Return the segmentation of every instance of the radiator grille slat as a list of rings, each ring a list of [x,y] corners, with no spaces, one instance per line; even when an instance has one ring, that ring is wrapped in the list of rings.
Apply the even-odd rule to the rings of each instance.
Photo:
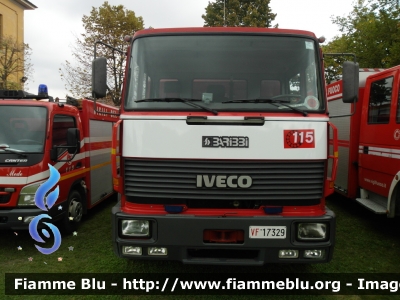
[[[138,201],[152,203],[155,198],[170,204],[172,199],[182,199],[190,201],[226,201],[231,200],[256,201],[260,204],[279,204],[286,205],[290,202],[294,205],[302,205],[302,200],[308,200],[318,204],[323,195],[325,161],[244,161],[182,160],[162,160],[124,159],[125,183],[125,193],[130,201]],[[252,185],[248,188],[230,188],[204,187],[198,188],[196,185],[197,175],[206,175],[210,177],[214,175],[244,175],[252,177]]]

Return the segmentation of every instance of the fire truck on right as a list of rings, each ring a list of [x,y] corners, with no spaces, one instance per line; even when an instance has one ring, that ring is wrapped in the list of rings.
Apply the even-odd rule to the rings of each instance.
[[[360,68],[358,94],[358,101],[353,104],[345,104],[341,101],[343,80],[332,83],[327,86],[327,92],[331,122],[338,128],[339,159],[335,187],[336,192],[354,200],[377,214],[385,214],[390,218],[400,215],[400,83],[400,65],[389,69],[364,69]]]

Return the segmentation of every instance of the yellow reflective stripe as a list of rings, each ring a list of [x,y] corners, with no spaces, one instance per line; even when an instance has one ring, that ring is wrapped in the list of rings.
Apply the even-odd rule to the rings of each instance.
[[[109,162],[103,162],[105,163],[98,164],[94,166],[90,167],[90,170],[94,170],[105,166],[111,164],[111,161],[107,161]]]
[[[107,165],[111,164],[111,162],[109,161],[87,168],[81,169],[77,169],[72,171],[65,175],[62,175],[59,181],[65,180],[70,178],[73,177],[78,176],[86,172],[100,168]]]
[[[59,181],[65,180],[75,176],[77,176],[90,171],[90,168],[83,168],[85,169],[80,169],[72,171],[72,173],[69,173],[65,175],[62,175]]]

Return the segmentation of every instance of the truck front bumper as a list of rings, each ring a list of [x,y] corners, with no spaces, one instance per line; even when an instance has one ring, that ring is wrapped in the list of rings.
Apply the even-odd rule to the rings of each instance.
[[[14,209],[0,210],[0,229],[23,230],[27,230],[31,219],[32,218],[41,214],[46,213],[42,210],[36,207],[34,208]]]
[[[50,222],[54,222],[58,220],[62,217],[63,213],[56,208],[51,208],[50,212],[42,210],[36,207],[30,208],[22,208],[24,209],[17,208],[2,210],[0,210],[0,230],[7,230],[5,229],[14,230],[28,230],[30,221],[35,217],[42,214],[46,214],[50,215],[52,219]]]
[[[211,217],[173,214],[159,215],[133,215],[122,212],[119,203],[112,210],[113,232],[113,248],[117,256],[127,258],[147,260],[174,260],[189,264],[236,265],[263,265],[267,263],[321,263],[330,261],[332,258],[335,239],[335,214],[327,208],[326,215],[317,217],[288,217],[276,216],[254,217]],[[297,238],[297,227],[299,223],[322,223],[327,224],[328,231],[327,236],[322,242],[313,240],[301,241]],[[121,220],[150,220],[150,238],[133,238],[122,235]],[[255,226],[277,226],[286,228],[286,238],[250,238],[250,229]],[[204,241],[204,233],[207,229],[218,232],[229,231],[240,231],[244,233],[244,237],[242,241],[232,243],[221,240],[214,242]],[[282,253],[297,253],[297,257],[282,257]],[[324,253],[321,257],[312,258],[309,253]],[[152,256],[150,249],[165,249]],[[130,254],[126,249],[136,250]]]

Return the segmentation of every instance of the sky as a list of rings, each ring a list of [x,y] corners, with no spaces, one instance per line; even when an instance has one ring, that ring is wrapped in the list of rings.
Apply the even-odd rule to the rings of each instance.
[[[89,14],[93,7],[101,7],[105,0],[30,0],[38,9],[25,11],[24,36],[25,41],[32,49],[31,60],[34,72],[24,88],[30,92],[36,94],[39,84],[47,84],[49,95],[63,99],[67,93],[64,83],[61,79],[59,70],[67,60],[72,62],[72,49],[79,34],[83,33],[82,17]],[[317,37],[324,36],[327,42],[331,41],[335,35],[339,35],[338,26],[332,23],[332,16],[347,16],[352,10],[352,0],[270,0],[270,9],[277,15],[272,25],[279,24],[279,28],[307,30],[314,32]],[[182,27],[203,27],[204,21],[200,16],[205,13],[205,9],[209,2],[216,2],[212,0],[108,0],[110,5],[122,5],[127,9],[134,11],[135,15],[143,18],[145,27],[161,28]]]

